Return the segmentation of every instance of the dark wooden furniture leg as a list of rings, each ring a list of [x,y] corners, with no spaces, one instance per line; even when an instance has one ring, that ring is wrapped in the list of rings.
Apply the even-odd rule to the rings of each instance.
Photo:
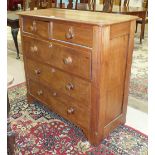
[[[143,22],[143,18],[142,20],[141,30],[140,39],[140,45],[142,42],[143,36],[144,26],[145,24]]]
[[[136,28],[135,33],[137,33],[138,25],[137,21],[136,23]]]
[[[17,37],[19,29],[20,28],[14,28],[16,29],[12,28],[11,27],[11,31],[15,45],[17,51],[17,55],[16,59],[20,59],[19,55],[19,51]]]
[[[60,0],[60,8],[62,8],[62,0]]]
[[[9,116],[10,106],[9,102],[8,93],[7,95],[7,119]]]
[[[142,20],[142,26],[143,24],[142,33],[142,39],[144,39],[145,26],[146,22],[145,20]]]
[[[142,18],[141,30],[140,39],[140,43],[142,43],[142,39],[144,39],[144,35],[145,25],[146,14],[147,13],[143,14],[141,18]]]
[[[69,2],[67,6],[67,9],[72,9],[73,7],[73,0],[68,0]]]
[[[93,0],[93,11],[97,10],[96,9],[96,0]]]
[[[15,46],[16,47],[17,55],[16,59],[20,59],[19,55],[19,51],[18,46],[17,37],[19,29],[19,18],[17,14],[16,16],[16,12],[8,12],[7,15],[7,26],[11,27],[11,31]]]

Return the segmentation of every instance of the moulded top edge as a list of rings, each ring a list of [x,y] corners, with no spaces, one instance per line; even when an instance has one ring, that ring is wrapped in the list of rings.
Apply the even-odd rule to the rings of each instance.
[[[93,25],[97,25],[102,26],[114,24],[124,22],[135,20],[139,17],[128,15],[124,15],[109,13],[97,12],[87,11],[75,10],[61,9],[51,8],[49,9],[44,9],[29,11],[24,11],[16,13],[19,15],[26,16],[38,17],[40,18],[53,19],[65,21],[75,22],[88,24]]]

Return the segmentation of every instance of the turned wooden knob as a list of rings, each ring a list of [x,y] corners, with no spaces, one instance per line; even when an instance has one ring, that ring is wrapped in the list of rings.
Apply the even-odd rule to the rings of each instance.
[[[34,70],[35,74],[39,75],[41,72],[39,69],[36,69]]]
[[[36,26],[36,22],[34,20],[32,24],[30,27],[30,29],[32,32],[36,32],[37,28]]]
[[[64,64],[71,64],[72,62],[72,58],[70,57],[65,58],[63,60]]]
[[[73,114],[75,110],[73,107],[71,107],[67,109],[67,113],[69,114]]]
[[[68,39],[72,39],[74,36],[72,33],[68,32],[66,34],[66,38]]]
[[[69,90],[73,90],[74,86],[72,83],[68,83],[67,85],[66,83],[66,89]]]
[[[39,96],[43,94],[43,91],[42,90],[38,90],[37,92],[37,96],[38,94]]]
[[[72,39],[74,36],[74,32],[72,27],[70,27],[68,31],[65,36],[66,36],[67,39]]]
[[[36,21],[33,21],[33,30],[35,33],[37,29],[36,25]]]
[[[35,44],[33,48],[35,53],[36,52],[38,51],[38,48]]]
[[[38,51],[38,47],[35,45],[32,47],[30,47],[31,52],[37,52]]]

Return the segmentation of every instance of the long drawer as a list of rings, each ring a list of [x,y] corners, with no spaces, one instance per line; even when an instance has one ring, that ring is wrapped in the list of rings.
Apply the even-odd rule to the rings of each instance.
[[[35,39],[30,37],[24,36],[23,38],[24,46],[24,50],[27,57],[33,59],[38,60],[42,62],[46,63],[66,71],[82,77],[85,78],[90,79],[91,77],[91,52],[81,51],[56,43]]]
[[[57,95],[54,90],[50,89],[49,88],[45,86],[40,83],[37,83],[31,80],[28,81],[29,85],[29,93],[41,102],[45,104],[48,107],[65,118],[72,121],[77,124],[80,125],[85,128],[88,129],[89,125],[89,119],[90,115],[87,107],[85,108],[84,108],[81,106],[77,105],[74,101],[75,100],[70,100],[70,103],[68,100],[68,103],[63,102],[65,98],[65,97],[60,95],[59,92]],[[63,100],[62,102],[60,101]]]
[[[28,59],[26,60],[27,68],[27,72],[28,78],[36,80],[49,86],[57,90],[58,91],[63,93],[81,102],[82,102],[88,106],[90,102],[91,87],[91,83],[82,79],[76,77],[61,71],[60,70],[55,68],[48,65],[42,64],[38,62]]]

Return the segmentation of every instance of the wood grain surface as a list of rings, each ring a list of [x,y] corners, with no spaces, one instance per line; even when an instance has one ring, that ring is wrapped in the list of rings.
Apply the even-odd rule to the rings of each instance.
[[[28,91],[28,102],[30,103],[37,100],[63,117],[71,121],[83,130],[90,143],[97,145],[111,132],[119,125],[125,123],[127,107],[129,83],[132,59],[134,39],[135,21],[136,17],[130,16],[117,15],[79,11],[54,9],[48,9],[46,10],[40,10],[29,12],[24,12],[20,14],[20,22],[25,71],[26,75],[26,80]]]

